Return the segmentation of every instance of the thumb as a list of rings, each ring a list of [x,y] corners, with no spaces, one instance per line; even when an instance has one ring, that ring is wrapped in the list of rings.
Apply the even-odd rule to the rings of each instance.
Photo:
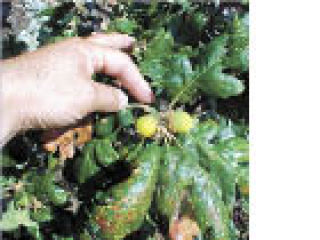
[[[95,93],[93,105],[93,111],[104,112],[115,112],[125,108],[128,104],[128,98],[126,94],[125,94],[119,89],[103,84],[104,83],[93,82]]]

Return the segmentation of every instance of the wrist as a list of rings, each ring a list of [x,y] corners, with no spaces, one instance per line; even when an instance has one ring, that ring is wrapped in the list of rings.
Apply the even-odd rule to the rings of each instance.
[[[18,112],[20,111],[21,106],[17,105],[15,100],[15,96],[19,95],[19,89],[14,89],[15,81],[13,77],[13,73],[10,69],[10,64],[7,64],[7,61],[2,61],[1,64],[0,92],[0,148],[21,130],[21,125],[19,122],[19,116]]]
[[[19,132],[19,129],[17,127],[18,125],[13,117],[11,117],[9,112],[2,106],[6,104],[2,101],[1,102],[0,123],[0,149],[12,138]]]

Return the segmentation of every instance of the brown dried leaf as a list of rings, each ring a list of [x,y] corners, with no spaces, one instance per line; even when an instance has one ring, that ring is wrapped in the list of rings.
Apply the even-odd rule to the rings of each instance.
[[[62,161],[68,158],[73,158],[75,151],[75,147],[81,147],[92,139],[92,133],[93,129],[91,121],[88,121],[81,123],[76,126],[62,129],[56,129],[48,131],[43,134],[42,139],[44,143],[43,146],[46,151],[53,153],[59,150],[59,157]]]
[[[92,124],[89,124],[82,127],[75,128],[75,132],[77,135],[75,144],[79,147],[84,145],[84,144],[92,139],[92,133],[93,129]]]

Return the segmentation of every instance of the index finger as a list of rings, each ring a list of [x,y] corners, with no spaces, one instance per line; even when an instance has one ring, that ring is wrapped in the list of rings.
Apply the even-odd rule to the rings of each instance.
[[[112,49],[107,47],[103,47],[99,45],[91,43],[92,47],[93,65],[95,72],[102,72],[108,75],[115,77],[138,101],[146,103],[152,103],[154,100],[154,96],[150,86],[144,79],[140,72],[138,68],[133,62],[130,57],[126,54],[117,49]]]

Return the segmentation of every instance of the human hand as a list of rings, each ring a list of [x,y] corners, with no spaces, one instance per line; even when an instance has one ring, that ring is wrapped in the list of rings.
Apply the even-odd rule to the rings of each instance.
[[[38,128],[55,128],[70,125],[92,112],[114,112],[126,107],[128,102],[127,96],[119,89],[91,80],[92,75],[96,72],[101,72],[114,77],[138,100],[145,103],[151,103],[154,97],[150,87],[139,72],[137,67],[128,56],[120,50],[132,47],[134,39],[129,36],[115,33],[110,35],[100,34],[95,34],[87,38],[74,38],[44,47],[34,52],[28,53],[15,58],[2,61],[2,74],[1,78],[2,90],[2,104],[1,109],[2,123],[0,141],[2,142],[22,130]]]

